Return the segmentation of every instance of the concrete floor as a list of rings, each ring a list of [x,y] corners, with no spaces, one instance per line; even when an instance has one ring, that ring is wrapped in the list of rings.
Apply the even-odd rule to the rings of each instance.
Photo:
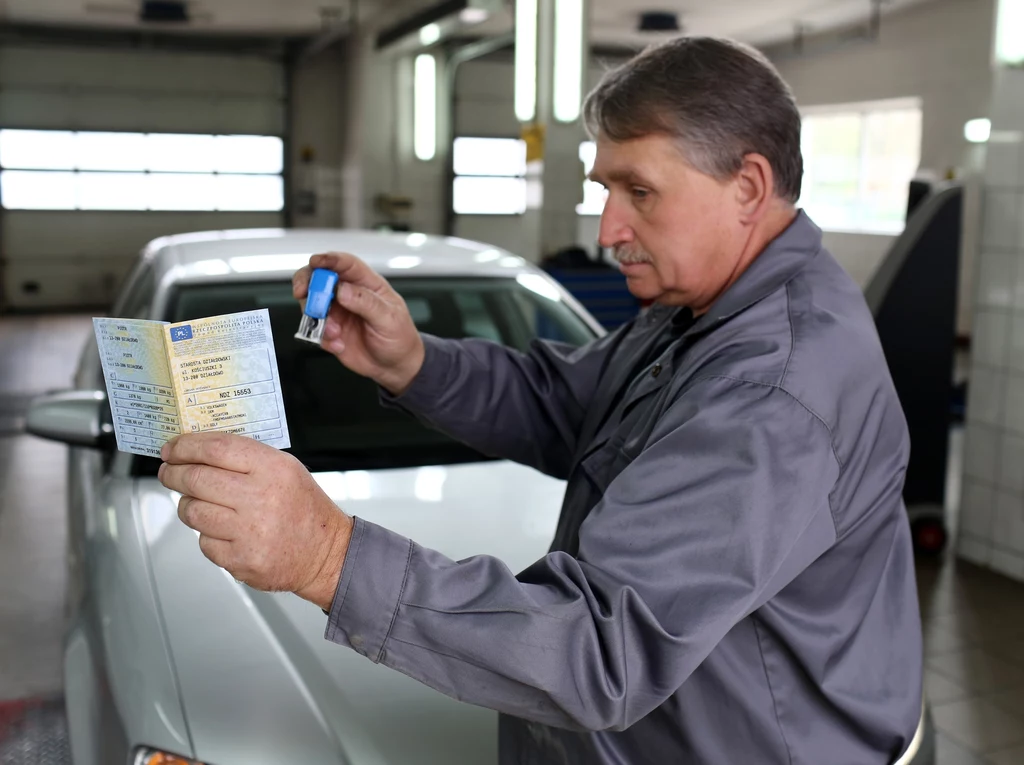
[[[60,695],[61,689],[61,648],[65,578],[65,493],[66,447],[20,434],[24,413],[31,396],[49,390],[71,387],[73,370],[92,321],[86,316],[0,318],[0,701]]]
[[[28,719],[11,700],[38,699],[58,698],[61,692],[61,636],[63,625],[65,518],[65,448],[21,434],[24,410],[31,395],[69,386],[79,350],[91,327],[88,317],[0,317],[0,756],[0,765],[62,765],[61,758],[29,757],[18,759],[4,750],[4,711],[13,709],[24,728]],[[925,630],[926,687],[939,733],[939,765],[1024,765],[1024,585],[949,558],[918,564],[918,583]],[[959,495],[957,476],[953,469],[949,496]],[[954,438],[955,453],[962,439]]]

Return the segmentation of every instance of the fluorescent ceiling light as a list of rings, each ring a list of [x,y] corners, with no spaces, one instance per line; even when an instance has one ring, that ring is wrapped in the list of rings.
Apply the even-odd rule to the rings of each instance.
[[[988,118],[971,119],[964,125],[964,136],[966,140],[972,143],[984,143],[989,140],[991,133],[991,122]]]
[[[1024,135],[1021,131],[1007,130],[993,130],[990,135],[988,143],[993,144],[999,143],[1006,144],[1018,144],[1024,142]]]
[[[997,12],[995,55],[997,63],[1015,65],[1024,63],[1024,0],[999,0]]]
[[[418,9],[394,19],[391,23],[377,32],[375,44],[376,50],[386,50],[398,54],[412,54],[439,41],[457,36],[466,29],[505,11],[505,0],[426,0],[426,4],[419,4]]]
[[[532,122],[536,113],[537,81],[537,25],[538,5],[537,0],[516,0],[515,21],[515,50],[514,93],[515,113],[518,120],[522,122]]]
[[[489,13],[486,9],[480,8],[471,8],[464,8],[459,14],[459,18],[461,22],[467,25],[473,25],[481,23],[489,18]]]
[[[436,60],[432,54],[420,54],[415,58],[414,73],[414,151],[417,158],[424,161],[433,159],[436,152]]]
[[[583,0],[555,0],[554,86],[553,109],[555,119],[561,122],[573,122],[579,117],[582,92],[583,34]]]
[[[435,23],[431,23],[424,26],[420,29],[419,36],[421,44],[425,46],[431,45],[439,40],[441,36],[441,29],[439,25]]]

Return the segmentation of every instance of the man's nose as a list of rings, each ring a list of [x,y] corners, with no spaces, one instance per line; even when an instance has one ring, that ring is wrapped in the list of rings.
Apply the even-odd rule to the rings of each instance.
[[[611,248],[621,244],[632,242],[634,237],[632,229],[609,196],[601,216],[598,241],[602,247]]]

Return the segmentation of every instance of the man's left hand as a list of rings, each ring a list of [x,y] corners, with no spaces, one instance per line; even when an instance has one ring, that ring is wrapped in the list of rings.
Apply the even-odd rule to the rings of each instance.
[[[210,560],[256,590],[291,591],[329,611],[339,581],[354,521],[336,507],[301,463],[290,455],[241,435],[202,433],[178,436],[163,446],[159,479],[163,485],[183,495],[178,506],[179,519],[200,533],[199,547]]]

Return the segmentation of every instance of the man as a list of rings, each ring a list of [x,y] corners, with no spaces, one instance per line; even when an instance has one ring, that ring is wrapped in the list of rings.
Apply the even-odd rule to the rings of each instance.
[[[183,494],[178,515],[199,532],[206,555],[255,588],[294,591],[328,611],[327,637],[459,699],[501,711],[500,756],[503,763],[881,764],[894,762],[910,748],[921,714],[921,642],[910,536],[900,494],[909,450],[905,423],[863,295],[821,246],[820,231],[795,206],[801,183],[800,118],[787,86],[763,57],[737,43],[691,37],[651,49],[609,75],[588,98],[584,113],[599,147],[592,177],[608,189],[600,242],[613,249],[634,295],[657,303],[645,316],[580,350],[537,342],[526,355],[490,343],[420,337],[400,296],[352,255],[317,255],[309,265],[337,270],[342,283],[322,342],[345,366],[378,382],[383,398],[486,453],[522,462],[569,481],[552,552],[518,576],[490,556],[455,562],[382,528],[339,512],[294,458],[243,438],[184,435],[165,447],[161,481]],[[295,276],[295,297],[305,296],[309,268]]]

